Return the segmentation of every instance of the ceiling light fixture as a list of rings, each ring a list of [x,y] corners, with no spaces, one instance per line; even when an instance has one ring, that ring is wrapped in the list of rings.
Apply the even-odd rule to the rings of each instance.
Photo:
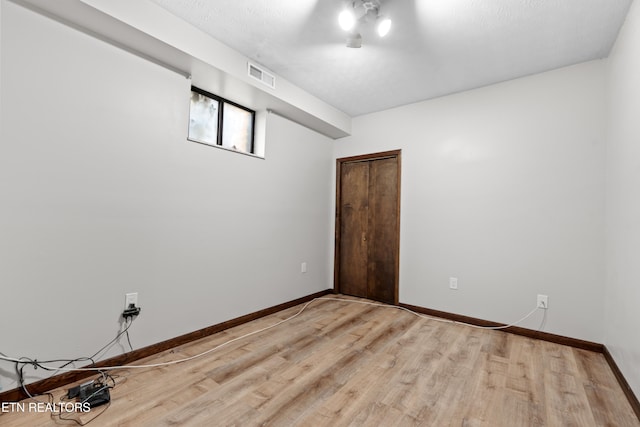
[[[345,31],[349,32],[347,37],[346,46],[352,48],[360,48],[362,45],[362,37],[359,29],[369,22],[375,22],[377,34],[381,37],[386,36],[390,31],[392,22],[390,18],[380,15],[380,0],[351,0],[346,2],[345,7],[339,15],[338,20],[340,27]]]
[[[346,42],[346,46],[350,48],[361,48],[362,44],[362,36],[358,33],[350,33],[347,37]]]

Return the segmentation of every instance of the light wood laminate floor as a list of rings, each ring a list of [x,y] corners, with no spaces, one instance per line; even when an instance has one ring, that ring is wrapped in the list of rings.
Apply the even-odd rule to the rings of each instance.
[[[112,403],[80,417],[79,422],[86,422],[104,410],[89,426],[258,426],[510,426],[640,426],[638,421],[602,354],[595,353],[496,331],[484,330],[421,318],[404,311],[349,302],[361,299],[338,296],[341,300],[313,301],[299,316],[274,328],[234,342],[204,356],[184,363],[158,368],[117,370],[118,384],[111,392]],[[176,360],[195,355],[229,340],[273,324],[300,311],[298,306],[148,358],[136,364]],[[0,425],[21,426],[75,425],[72,421],[55,420],[47,413],[13,413],[0,414]],[[56,402],[67,391],[60,389],[53,392]]]

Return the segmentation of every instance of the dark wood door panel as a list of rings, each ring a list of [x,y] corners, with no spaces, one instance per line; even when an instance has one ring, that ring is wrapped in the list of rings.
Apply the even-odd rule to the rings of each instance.
[[[366,238],[368,230],[368,215],[369,165],[365,162],[343,164],[340,191],[341,195],[340,214],[341,218],[340,229],[340,273],[339,280],[342,293],[363,297],[367,297],[367,265],[368,243]]]
[[[367,293],[369,298],[394,304],[395,294],[396,257],[398,247],[397,213],[398,199],[397,158],[388,158],[380,160],[374,160],[370,162],[369,193],[369,210],[368,261],[369,265],[368,272],[368,282]]]

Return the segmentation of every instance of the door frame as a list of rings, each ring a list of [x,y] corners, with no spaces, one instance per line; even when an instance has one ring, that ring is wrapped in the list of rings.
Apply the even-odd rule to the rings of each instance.
[[[335,215],[335,227],[334,266],[334,293],[340,293],[339,273],[340,265],[341,221],[341,176],[342,164],[346,163],[364,161],[379,160],[391,158],[396,158],[397,162],[397,217],[396,224],[397,234],[396,238],[397,244],[395,251],[394,293],[394,304],[399,305],[399,275],[400,259],[399,255],[400,247],[400,216],[401,194],[401,155],[402,149],[387,151],[340,158],[336,159],[336,192]]]

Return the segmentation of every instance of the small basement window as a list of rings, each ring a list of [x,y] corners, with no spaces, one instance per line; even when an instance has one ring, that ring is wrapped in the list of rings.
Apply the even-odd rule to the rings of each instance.
[[[190,141],[248,154],[255,154],[254,145],[255,111],[195,87],[191,87],[190,116],[188,137]]]

